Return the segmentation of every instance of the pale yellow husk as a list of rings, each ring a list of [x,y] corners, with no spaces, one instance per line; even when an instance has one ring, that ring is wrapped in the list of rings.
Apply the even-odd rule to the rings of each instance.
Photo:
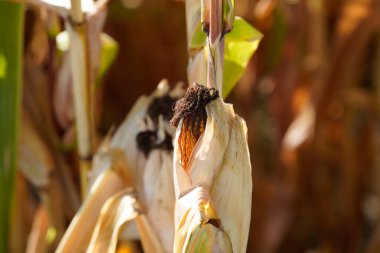
[[[109,197],[118,192],[126,187],[124,180],[113,170],[107,170],[101,174],[92,186],[87,198],[82,205],[80,209],[71,222],[69,227],[65,233],[55,253],[69,253],[84,252],[90,241],[100,210]]]
[[[178,220],[174,245],[173,252],[223,252],[227,253],[232,252],[232,246],[229,238],[222,228],[215,224],[219,222],[219,218],[216,212],[213,204],[209,197],[207,189],[202,186],[194,186],[182,197],[177,201],[177,216]]]
[[[128,188],[117,193],[108,200],[103,206],[88,248],[87,249],[87,253],[112,253],[116,252],[119,236],[125,226],[128,226],[131,221],[136,220],[137,225],[140,235],[144,251],[148,253],[159,253],[164,252],[160,243],[152,229],[151,224],[147,220],[145,214],[142,213],[140,204],[136,198],[133,188]]]
[[[131,221],[137,217],[139,209],[139,207],[135,198],[133,195],[133,190],[130,188],[128,188],[119,192],[107,200],[107,201],[103,206],[96,224],[96,226],[89,245],[87,249],[87,253],[94,253],[101,252],[114,253],[116,250],[118,240],[120,232],[123,226],[127,225]]]

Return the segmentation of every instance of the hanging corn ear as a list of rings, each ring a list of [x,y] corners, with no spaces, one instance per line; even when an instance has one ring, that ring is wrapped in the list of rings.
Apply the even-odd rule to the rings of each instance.
[[[173,115],[172,107],[174,103],[183,93],[182,87],[178,85],[171,91],[166,80],[162,80],[155,91],[148,97],[144,96],[139,99],[124,122],[119,128],[113,137],[110,146],[124,149],[128,166],[135,178],[135,185],[138,199],[141,203],[143,211],[147,214],[148,219],[166,252],[171,252],[174,238],[174,205],[175,203],[172,170],[173,166],[172,160],[173,150],[172,140],[176,130],[170,125],[169,121]]]
[[[138,199],[144,199],[143,186],[144,169],[149,158],[150,152],[154,150],[170,150],[171,140],[174,135],[175,129],[168,123],[172,115],[172,105],[183,93],[182,89],[179,85],[171,91],[168,82],[164,78],[158,85],[155,91],[149,96],[141,96],[134,105],[124,121],[115,133],[111,141],[110,146],[119,148],[125,151],[127,166],[131,171],[135,178]],[[162,120],[158,119],[162,116]],[[161,127],[158,126],[160,122]]]
[[[178,126],[174,144],[174,182],[177,201],[176,208],[176,243],[185,240],[183,231],[184,215],[194,212],[192,210],[208,203],[206,198],[192,203],[184,199],[189,194],[196,194],[192,192],[198,189],[193,185],[202,185],[204,189],[209,194],[219,221],[216,227],[220,231],[224,231],[231,242],[233,252],[245,252],[246,248],[250,224],[252,188],[251,167],[246,134],[247,130],[244,120],[235,114],[232,105],[224,103],[216,89],[195,84],[187,90],[184,97],[176,102],[174,116],[172,120],[173,125]],[[222,239],[213,235],[209,235],[214,242],[220,249],[224,248],[226,252],[230,252],[225,246],[227,239]],[[190,251],[175,244],[174,248],[175,252],[198,252],[194,247]],[[190,237],[199,237],[198,233],[202,233],[202,224],[200,229],[190,228]],[[215,246],[210,252],[219,252]],[[184,208],[189,210],[184,213]],[[202,222],[207,219],[203,218]]]
[[[172,140],[176,130],[168,123],[173,114],[172,105],[183,93],[182,87],[178,86],[171,91],[166,80],[163,80],[150,96],[143,96],[138,100],[125,120],[117,130],[112,138],[106,137],[94,158],[93,167],[89,176],[90,189],[86,200],[82,208],[72,222],[57,252],[80,252],[91,242],[89,250],[102,249],[104,244],[99,229],[116,229],[122,233],[122,237],[128,239],[135,239],[140,238],[146,251],[155,252],[171,252],[174,238],[174,206],[175,202],[172,171],[173,165],[173,149]],[[139,204],[140,215],[136,216],[131,215],[128,219],[116,212],[120,220],[109,221],[104,217],[108,217],[116,210],[108,207],[113,195],[127,186],[136,189],[136,200]],[[127,208],[123,195],[118,198],[123,203],[121,208]],[[108,239],[109,242],[115,242],[118,232]],[[104,211],[99,216],[99,211],[102,206]],[[120,222],[126,225],[122,227],[118,226]],[[92,208],[91,215],[86,215]],[[95,230],[96,219],[98,224]],[[113,191],[107,190],[108,186]],[[99,240],[103,242],[99,244]]]

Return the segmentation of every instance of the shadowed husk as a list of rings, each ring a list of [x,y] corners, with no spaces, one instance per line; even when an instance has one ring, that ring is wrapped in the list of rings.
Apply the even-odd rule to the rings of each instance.
[[[119,237],[126,239],[141,239],[145,252],[171,252],[174,238],[174,206],[175,202],[172,171],[173,165],[171,145],[155,145],[161,142],[167,142],[168,135],[172,139],[175,131],[164,116],[159,113],[154,117],[149,113],[153,111],[150,105],[157,99],[167,96],[178,98],[183,94],[182,88],[178,86],[170,91],[167,81],[163,80],[151,95],[141,97],[113,136],[106,138],[94,158],[94,167],[90,175],[90,188],[88,196],[81,209],[73,220],[57,252],[82,252],[86,247],[88,252],[113,251]],[[153,133],[154,139],[151,148],[142,150],[137,137],[142,132]],[[129,191],[122,193],[128,188],[135,189],[132,197]],[[164,105],[159,112],[166,110]],[[108,234],[104,231],[114,231]],[[137,210],[133,207],[136,202]]]

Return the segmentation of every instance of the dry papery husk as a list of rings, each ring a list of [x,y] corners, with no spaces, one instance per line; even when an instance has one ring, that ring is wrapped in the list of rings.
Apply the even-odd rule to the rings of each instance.
[[[224,231],[231,241],[233,252],[246,252],[246,248],[249,231],[251,212],[252,184],[250,156],[247,143],[247,128],[244,120],[236,115],[231,104],[226,104],[220,97],[206,104],[207,120],[205,130],[197,142],[193,150],[186,171],[181,162],[181,154],[178,140],[182,130],[183,120],[180,121],[176,134],[174,149],[174,175],[175,191],[177,200],[176,209],[176,240],[177,242],[179,233],[182,209],[182,205],[191,205],[185,201],[181,200],[196,190],[193,185],[203,185],[204,191],[208,192],[216,212],[220,220],[220,229]],[[214,249],[213,252],[220,252]],[[177,252],[186,252],[182,250]]]
[[[231,242],[227,234],[220,226],[220,219],[216,212],[214,205],[209,197],[208,190],[200,185],[198,185],[191,188],[188,193],[186,192],[183,197],[180,197],[177,204],[177,210],[176,214],[178,221],[174,245],[173,252],[232,252],[232,247]]]
[[[157,242],[163,248],[162,252],[171,252],[174,238],[174,210],[175,200],[172,169],[173,169],[173,150],[157,149],[152,149],[148,155],[138,148],[136,141],[137,135],[143,131],[157,131],[158,138],[164,138],[166,132],[173,137],[175,130],[168,121],[159,116],[156,124],[147,115],[147,110],[154,99],[164,96],[179,97],[184,93],[179,85],[171,91],[166,80],[162,80],[152,95],[140,97],[122,124],[116,131],[112,138],[108,136],[103,142],[93,160],[93,169],[89,176],[89,182],[90,188],[86,199],[82,207],[75,217],[66,233],[63,241],[58,249],[58,252],[83,252],[92,240],[91,244],[104,236],[99,234],[99,229],[95,229],[96,220],[99,224],[104,224],[104,218],[109,216],[108,212],[114,212],[113,208],[107,208],[105,202],[122,190],[128,187],[135,189],[136,199],[139,203],[139,210],[145,216],[137,216],[127,220],[123,218],[119,221],[115,221],[111,224],[118,224],[123,221],[123,226],[114,226],[118,231],[115,235],[125,239],[142,239],[144,250],[148,252],[152,238],[157,235]],[[155,252],[160,252],[153,240]],[[103,207],[105,211],[99,216],[99,211]],[[113,242],[115,237],[107,239]],[[127,202],[122,201],[125,208]]]
[[[112,253],[116,252],[119,237],[121,232],[124,227],[129,225],[130,222],[135,221],[138,227],[142,241],[144,251],[149,253],[154,252],[160,253],[164,252],[160,243],[145,215],[141,210],[141,206],[136,198],[133,188],[128,188],[119,192],[107,200],[102,209],[93,234],[91,241],[87,250],[88,253],[101,253],[105,252]]]
[[[101,209],[105,202],[113,195],[127,187],[126,183],[120,175],[116,171],[111,168],[109,168],[100,175],[94,183],[91,189],[79,210],[71,222],[62,239],[55,253],[68,253],[85,252],[86,249],[89,243]]]

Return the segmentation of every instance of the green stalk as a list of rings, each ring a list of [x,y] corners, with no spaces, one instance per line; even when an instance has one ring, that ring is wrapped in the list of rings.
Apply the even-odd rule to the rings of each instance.
[[[21,79],[23,39],[23,32],[24,10],[22,4],[18,4],[6,2],[0,2],[0,103],[0,201],[1,205],[0,212],[0,252],[9,252],[9,236],[14,190],[16,169],[18,130],[20,111]]]

